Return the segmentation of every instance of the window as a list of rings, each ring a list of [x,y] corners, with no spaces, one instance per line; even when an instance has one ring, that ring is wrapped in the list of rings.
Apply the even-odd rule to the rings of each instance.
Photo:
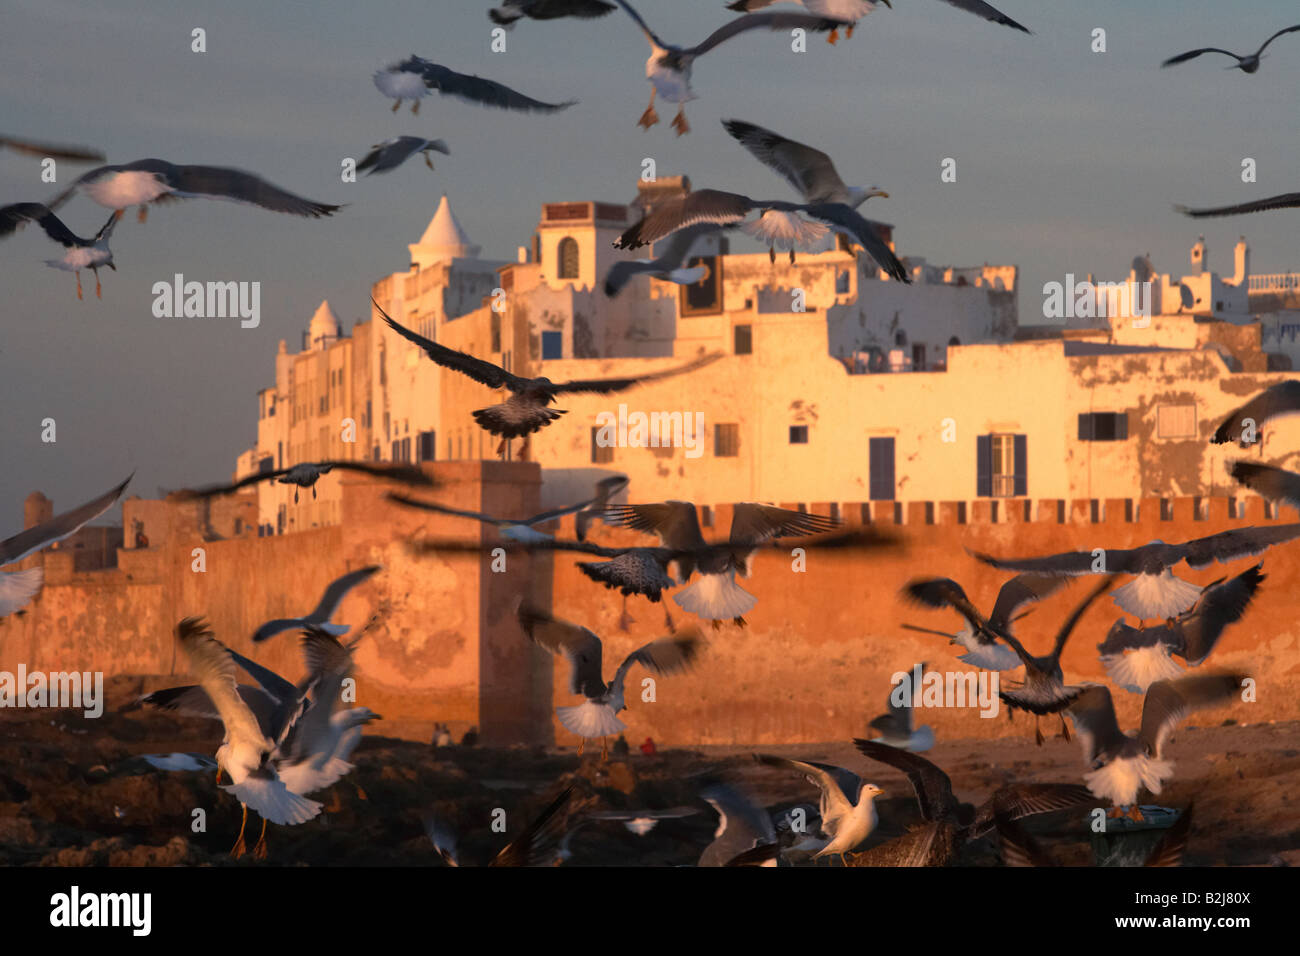
[[[598,440],[598,436],[601,430],[599,427],[591,427],[591,462],[594,464],[605,464],[613,462],[614,458],[614,452],[612,445],[602,445]]]
[[[791,425],[789,428],[789,444],[808,444],[809,430],[807,425]]]
[[[850,293],[850,273],[846,270],[840,270],[836,276],[836,285],[835,290],[837,295],[844,295]]]
[[[558,278],[563,279],[577,279],[579,274],[579,249],[577,241],[570,237],[565,237],[560,241],[557,251],[557,257],[559,265]]]
[[[736,325],[733,330],[733,348],[734,354],[741,355],[753,354],[753,347],[752,326],[748,324],[744,325]]]
[[[1121,441],[1128,439],[1128,422],[1126,413],[1080,413],[1078,417],[1078,441]]]
[[[432,461],[436,459],[436,431],[424,431],[419,434],[419,461]]]
[[[268,455],[259,460],[258,469],[258,474],[265,474],[274,470],[275,466],[274,457]]]
[[[1197,434],[1196,405],[1186,404],[1184,405],[1159,405],[1157,409],[1157,437],[1164,439],[1176,439],[1195,438]]]
[[[737,457],[739,452],[740,438],[738,424],[716,424],[715,429],[715,440],[714,453],[716,457]]]
[[[977,497],[1011,497],[1027,495],[1027,437],[1023,435],[1003,434],[977,436]]]
[[[541,332],[542,356],[543,360],[557,360],[563,358],[563,332],[551,330]]]
[[[691,257],[684,266],[691,268],[702,265],[706,267],[708,273],[696,283],[681,286],[679,290],[679,314],[683,316],[712,315],[721,313],[723,309],[723,283],[722,279],[723,261],[722,256]]]
[[[869,500],[893,500],[895,496],[895,439],[891,437],[870,437],[869,442]]]
[[[914,371],[924,371],[926,367],[926,348],[924,344],[914,344],[912,347],[912,362]]]
[[[494,311],[491,316],[490,323],[491,345],[491,351],[495,353],[500,352],[502,348],[501,341],[501,317],[500,313]]]

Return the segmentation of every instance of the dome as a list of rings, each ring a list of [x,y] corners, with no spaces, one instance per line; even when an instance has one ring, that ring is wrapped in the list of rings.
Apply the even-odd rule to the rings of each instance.
[[[338,320],[326,299],[320,305],[310,320],[308,330],[308,344],[311,349],[321,348],[340,337],[340,328]]]
[[[479,252],[481,247],[473,244],[453,212],[444,193],[434,215],[417,243],[409,245],[412,263],[421,268],[439,262],[460,258],[474,258]]]

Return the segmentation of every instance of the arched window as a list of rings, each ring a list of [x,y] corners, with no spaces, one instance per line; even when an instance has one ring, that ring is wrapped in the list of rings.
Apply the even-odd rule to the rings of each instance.
[[[948,346],[960,346],[961,344],[960,339],[956,336],[952,336],[948,341]]]
[[[576,240],[571,237],[565,237],[559,243],[557,253],[559,267],[558,278],[565,279],[577,279],[579,274],[579,248]]]

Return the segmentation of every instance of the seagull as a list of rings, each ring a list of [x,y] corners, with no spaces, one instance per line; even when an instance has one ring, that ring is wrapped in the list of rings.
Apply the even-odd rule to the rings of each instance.
[[[1017,820],[1029,816],[1082,806],[1092,802],[1093,796],[1086,787],[1073,784],[1033,783],[1012,784],[1000,788],[979,807],[960,802],[954,794],[950,777],[927,758],[874,741],[855,739],[854,744],[864,756],[892,767],[906,775],[913,788],[924,824],[903,836],[857,855],[848,865],[945,866],[967,844],[993,831],[998,818]]]
[[[943,0],[951,5],[989,21],[1027,33],[1032,34],[1030,30],[982,0]]]
[[[1098,648],[1100,657],[1112,681],[1135,694],[1145,692],[1156,680],[1177,678],[1182,675],[1182,669],[1172,660],[1173,656],[1181,657],[1192,667],[1200,665],[1214,649],[1224,630],[1243,616],[1265,576],[1261,572],[1261,565],[1256,565],[1230,580],[1215,582],[1203,589],[1195,605],[1166,625],[1147,629],[1135,629],[1118,620]]]
[[[48,157],[73,162],[101,162],[106,158],[102,152],[81,147],[43,143],[0,135],[0,149],[7,148],[25,154],[44,158]]]
[[[565,789],[534,818],[521,834],[499,851],[486,866],[493,867],[518,867],[547,865],[554,862],[555,848],[563,828],[563,819],[559,814],[572,797],[575,788],[571,785]],[[425,818],[424,823],[427,835],[445,864],[452,867],[462,866],[457,846],[458,839],[454,830],[448,822],[439,817],[431,815]]]
[[[1249,527],[1230,530],[1177,544],[1169,544],[1157,539],[1134,549],[1109,549],[1096,556],[1093,551],[1068,552],[1039,558],[1001,559],[973,552],[977,559],[1000,569],[1064,576],[1074,576],[1091,573],[1123,573],[1136,575],[1134,580],[1115,590],[1113,597],[1116,605],[1138,618],[1170,620],[1192,607],[1202,594],[1200,588],[1173,575],[1169,569],[1184,559],[1194,570],[1207,567],[1214,562],[1226,563],[1237,558],[1261,554],[1270,547],[1300,537],[1300,522],[1266,527]]]
[[[1295,504],[1300,503],[1300,474],[1273,466],[1238,460],[1231,463],[1229,470],[1231,476],[1241,484],[1255,491],[1260,495],[1271,500],[1282,500]]]
[[[603,513],[609,499],[624,489],[630,480],[625,476],[619,475],[603,479],[596,483],[594,496],[589,499],[543,512],[524,519],[505,519],[478,512],[462,510],[393,493],[388,494],[389,499],[410,507],[432,512],[468,518],[497,527],[505,538],[516,541],[547,540],[553,536],[534,530],[533,526],[549,522],[570,514],[591,511],[580,523],[579,536],[580,541],[585,536],[587,524],[593,516]]]
[[[731,784],[714,781],[700,791],[700,796],[719,814],[719,823],[713,840],[700,856],[697,865],[701,867],[720,867],[730,865],[742,854],[761,846],[777,846],[777,837],[770,815],[747,794]],[[777,859],[773,856],[764,866],[777,866]]]
[[[857,22],[875,9],[874,0],[791,0],[805,7],[811,14],[843,21],[852,21],[846,24],[846,36],[851,38]],[[727,5],[727,9],[743,13],[751,13],[771,5],[780,0],[735,0]],[[827,38],[829,43],[836,44],[838,37],[838,27],[830,31]],[[886,6],[892,7],[890,0],[883,0]]]
[[[703,281],[710,273],[709,267],[703,263],[692,267],[685,266],[691,250],[699,238],[720,231],[723,227],[713,224],[704,223],[685,228],[671,234],[663,243],[660,256],[656,259],[623,260],[615,262],[607,272],[604,284],[604,293],[611,298],[617,297],[634,276],[642,274],[684,286]]]
[[[1300,207],[1300,192],[1295,192],[1230,206],[1192,209],[1184,205],[1175,205],[1176,211],[1193,218],[1219,217],[1279,209]]]
[[[415,154],[423,154],[425,164],[431,170],[435,169],[430,154],[434,151],[450,156],[448,147],[443,140],[431,140],[414,136],[401,136],[385,140],[373,146],[370,151],[357,166],[357,170],[366,170],[368,175],[393,170]]]
[[[854,849],[871,835],[879,821],[874,799],[885,791],[873,784],[862,782],[856,794],[856,802],[851,802],[833,776],[823,768],[806,762],[768,755],[755,754],[753,759],[762,764],[803,773],[809,782],[817,786],[821,792],[820,805],[821,829],[832,839],[814,855],[814,859],[834,855],[840,856],[842,863],[845,854]]]
[[[1183,676],[1176,680],[1163,680],[1152,683],[1145,694],[1140,729],[1137,734],[1126,734],[1118,726],[1110,690],[1102,685],[1092,685],[1072,703],[1068,711],[1075,725],[1089,771],[1083,775],[1088,788],[1095,796],[1110,800],[1115,807],[1108,815],[1112,817],[1127,816],[1136,821],[1143,819],[1136,802],[1139,792],[1144,788],[1157,795],[1173,773],[1173,762],[1164,758],[1164,748],[1177,725],[1192,712],[1221,705],[1239,694],[1245,676],[1234,674]],[[1118,808],[1131,806],[1127,814]]]
[[[608,685],[603,680],[602,660],[603,646],[599,637],[588,629],[556,618],[521,601],[516,612],[520,625],[529,639],[552,654],[562,655],[571,663],[570,693],[584,695],[584,704],[556,708],[557,717],[564,727],[582,739],[577,752],[581,754],[587,738],[602,737],[602,760],[608,757],[607,737],[624,731],[627,727],[616,715],[625,708],[624,680],[633,663],[640,663],[655,674],[665,675],[687,670],[703,645],[701,635],[695,630],[649,642],[625,657]]]
[[[928,724],[914,729],[912,709],[914,702],[919,699],[921,692],[919,676],[924,672],[925,663],[921,663],[912,670],[904,680],[910,685],[906,698],[907,703],[899,704],[895,703],[895,696],[902,684],[892,685],[886,700],[886,712],[872,720],[868,726],[880,732],[880,736],[872,739],[888,745],[915,752],[928,750],[935,744],[934,730]]]
[[[129,476],[126,480],[104,494],[73,509],[24,530],[0,543],[0,567],[16,563],[30,555],[67,538],[112,507],[118,500],[133,476]],[[0,618],[10,615],[26,606],[42,588],[44,567],[34,567],[26,570],[0,573]]]
[[[604,16],[618,8],[604,0],[502,0],[501,5],[490,9],[487,14],[493,22],[510,30],[519,19],[548,20],[566,18],[593,19]]]
[[[504,457],[508,439],[525,436],[521,457],[528,449],[528,436],[552,423],[567,411],[547,407],[554,403],[558,395],[583,392],[605,394],[620,392],[635,385],[669,378],[702,368],[722,357],[720,352],[712,353],[672,369],[636,376],[600,379],[587,379],[556,383],[545,377],[531,378],[516,375],[490,362],[432,341],[397,323],[372,299],[376,308],[390,328],[420,348],[437,364],[456,371],[483,385],[496,389],[503,388],[511,393],[505,402],[474,411],[473,415],[479,426],[491,434],[501,436],[498,454]]]
[[[1191,50],[1168,59],[1161,63],[1162,67],[1167,67],[1188,61],[1206,53],[1218,53],[1226,55],[1238,61],[1231,69],[1239,69],[1248,74],[1254,74],[1260,69],[1262,57],[1265,49],[1276,39],[1285,34],[1300,31],[1300,25],[1295,25],[1278,31],[1268,38],[1256,53],[1240,56],[1224,49],[1211,47]]]
[[[698,808],[687,806],[681,806],[660,810],[624,810],[588,811],[585,815],[589,820],[622,822],[627,830],[638,836],[644,836],[653,831],[660,821],[667,819],[679,819],[698,814]]]
[[[904,590],[915,599],[933,607],[951,606],[960,610],[977,633],[996,634],[1011,648],[1025,669],[1023,683],[1009,691],[999,691],[999,697],[1012,708],[1026,710],[1038,716],[1062,711],[1084,688],[1065,685],[1060,663],[1060,656],[1069,637],[1080,618],[1094,600],[1112,586],[1113,578],[1107,577],[1087,595],[1065,620],[1058,632],[1051,653],[1039,657],[1029,654],[1022,644],[1006,630],[994,630],[990,622],[982,618],[956,583],[946,579],[917,582]],[[1036,742],[1041,745],[1044,739],[1036,719]],[[1068,730],[1062,717],[1062,735],[1068,740]]]
[[[803,244],[824,235],[825,230],[810,232],[807,227],[821,224],[848,237],[862,247],[891,278],[906,283],[912,282],[905,268],[869,221],[844,203],[797,203],[774,200],[755,200],[745,195],[712,189],[701,189],[658,205],[641,220],[627,229],[614,243],[615,248],[637,248],[655,241],[676,231],[700,223],[712,223],[726,228],[739,227],[755,238],[773,244],[778,241]],[[749,214],[760,209],[764,211],[758,220],[748,223],[743,222]],[[802,213],[818,222],[806,223],[798,213]]]
[[[294,504],[299,502],[299,489],[311,487],[313,499],[317,498],[315,484],[324,475],[335,469],[358,472],[390,480],[421,486],[432,486],[436,483],[417,466],[389,465],[357,461],[332,460],[310,463],[300,463],[290,467],[252,474],[232,483],[218,484],[192,490],[187,489],[176,493],[184,500],[226,495],[245,487],[265,481],[295,485]]]
[[[1292,379],[1280,382],[1257,394],[1248,402],[1234,411],[1219,425],[1211,439],[1211,443],[1220,444],[1238,440],[1242,448],[1260,440],[1257,432],[1271,419],[1300,412],[1300,380]],[[1296,194],[1298,204],[1300,204],[1300,194]]]
[[[40,225],[50,239],[65,247],[66,251],[61,259],[45,260],[48,266],[65,271],[73,271],[76,277],[78,300],[83,298],[80,276],[81,269],[90,268],[95,274],[97,297],[102,297],[98,268],[105,266],[116,271],[114,259],[108,244],[112,232],[121,214],[115,211],[93,237],[86,239],[76,235],[45,205],[38,203],[21,203],[0,207],[0,238],[10,235],[28,221],[33,221]]]
[[[139,205],[138,218],[141,223],[147,218],[148,204],[176,199],[193,198],[219,199],[254,205],[273,211],[314,218],[331,215],[342,207],[313,201],[286,191],[251,173],[227,167],[174,164],[153,157],[124,164],[97,167],[82,175],[67,189],[47,205],[56,210],[77,192],[83,193],[100,205],[120,212],[133,205]]]
[[[396,100],[392,109],[395,113],[406,99],[412,100],[412,114],[418,114],[421,98],[433,91],[452,96],[474,104],[525,112],[555,113],[576,104],[576,100],[553,104],[536,100],[500,83],[473,75],[463,74],[417,56],[413,55],[407,59],[391,65],[373,75],[375,86],[386,96]]]
[[[817,32],[824,32],[852,25],[852,21],[800,13],[769,13],[741,16],[720,27],[695,47],[685,48],[667,43],[656,35],[627,0],[615,0],[644,32],[651,47],[651,54],[646,63],[646,76],[652,85],[650,104],[637,124],[647,129],[660,121],[654,107],[656,94],[680,106],[672,125],[680,137],[691,130],[683,114],[685,103],[697,97],[689,85],[694,61],[731,37],[754,29],[787,30],[799,29]]]
[[[320,814],[323,805],[291,792],[277,774],[275,758],[301,712],[301,707],[282,709],[274,721],[261,722],[237,690],[235,673],[236,659],[228,648],[218,641],[202,619],[192,617],[181,620],[176,630],[178,643],[189,660],[200,687],[216,709],[225,728],[225,737],[216,754],[219,779],[224,769],[232,783],[221,788],[237,797],[243,807],[243,818],[232,856],[239,857],[245,852],[244,834],[249,806],[264,819],[263,837],[253,851],[259,858],[265,856],[265,821],[283,825],[298,825]]]
[[[218,765],[215,759],[206,755],[195,753],[185,753],[174,752],[165,754],[148,754],[140,756],[148,765],[156,769],[173,772],[182,771],[205,771],[216,770]]]
[[[1060,865],[1037,842],[1023,827],[1009,820],[999,818],[996,822],[1001,855],[1004,865],[1011,867],[1047,867]],[[1178,817],[1177,821],[1167,829],[1153,848],[1146,855],[1142,865],[1146,867],[1170,867],[1181,866],[1191,828],[1193,816],[1193,805],[1189,805]]]
[[[603,514],[606,523],[657,535],[662,546],[684,556],[677,560],[680,582],[685,583],[696,570],[701,575],[697,581],[674,596],[674,601],[689,613],[712,621],[715,630],[728,617],[738,626],[747,626],[743,615],[753,609],[758,599],[734,581],[738,571],[742,577],[750,577],[753,556],[759,546],[775,539],[805,536],[834,531],[842,524],[838,519],[752,503],[739,503],[734,506],[728,542],[725,547],[708,548],[700,531],[695,505],[680,500],[662,503],[612,506]]]
[[[908,583],[902,593],[904,597],[928,607],[953,607],[966,619],[967,625],[955,634],[904,624],[905,629],[949,637],[950,642],[964,646],[969,652],[957,658],[963,662],[987,670],[1006,671],[1020,667],[1022,662],[1018,654],[1007,645],[997,643],[998,635],[1011,631],[1012,623],[1024,615],[1018,613],[1025,605],[1045,599],[1068,583],[1065,578],[1034,574],[1020,574],[1007,581],[1000,590],[992,614],[984,621],[959,584],[948,578],[919,579]]]
[[[380,565],[370,565],[348,573],[336,579],[329,584],[318,604],[309,614],[299,618],[271,620],[260,626],[253,636],[253,643],[260,643],[284,631],[295,629],[316,629],[335,637],[341,637],[348,632],[349,626],[330,623],[331,619],[349,592],[382,569]]]
[[[872,197],[889,198],[889,193],[875,186],[849,187],[840,177],[831,159],[826,153],[745,121],[730,119],[722,121],[725,130],[762,163],[781,175],[802,197],[805,203],[839,203],[855,209]]]

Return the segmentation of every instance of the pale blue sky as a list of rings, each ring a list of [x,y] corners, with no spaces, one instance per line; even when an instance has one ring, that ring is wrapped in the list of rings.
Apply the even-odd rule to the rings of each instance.
[[[112,242],[119,271],[104,273],[104,300],[76,301],[72,277],[41,264],[58,250],[34,227],[0,244],[4,323],[0,360],[6,407],[0,426],[0,535],[18,529],[23,496],[41,488],[63,508],[95,495],[135,469],[134,493],[222,479],[255,436],[256,391],[271,383],[278,339],[297,349],[301,328],[324,297],[347,324],[367,314],[368,283],[407,264],[405,245],[418,237],[444,190],[483,255],[510,259],[531,234],[542,201],[629,200],[643,157],[655,157],[661,175],[688,173],[696,184],[785,199],[789,188],[724,135],[718,119],[740,117],[827,149],[848,181],[886,187],[893,198],[871,201],[870,215],[894,223],[901,253],[945,264],[1015,263],[1022,268],[1021,321],[1039,314],[1042,284],[1071,272],[1119,279],[1135,254],[1150,252],[1159,271],[1184,272],[1190,243],[1204,230],[1214,266],[1230,271],[1231,246],[1245,232],[1257,272],[1300,269],[1300,214],[1285,212],[1196,223],[1172,212],[1173,202],[1221,204],[1300,189],[1295,130],[1300,73],[1300,37],[1281,38],[1256,77],[1226,71],[1220,56],[1161,71],[1159,61],[1191,47],[1217,44],[1246,53],[1300,14],[1291,0],[1000,1],[1001,8],[1036,31],[1032,37],[979,20],[936,0],[899,0],[864,19],[852,40],[794,57],[782,37],[758,33],[728,43],[696,63],[690,135],[677,140],[665,122],[647,133],[634,126],[648,99],[645,40],[621,12],[595,22],[520,23],[503,55],[489,52],[488,0],[317,0],[307,3],[101,2],[6,0],[0,16],[0,115],[4,133],[101,147],[115,163],[146,157],[247,168],[303,196],[350,205],[331,220],[306,220],[224,203],[195,201],[156,208],[144,227],[127,218]],[[369,79],[374,70],[411,53],[507,83],[542,99],[582,101],[557,117],[508,114],[431,96],[416,115],[392,113]],[[246,331],[234,320],[154,319],[150,286],[178,272],[198,280],[261,280],[262,326]],[[389,175],[341,184],[339,162],[382,138],[405,133],[441,136],[452,148],[433,174],[416,162]],[[642,14],[668,40],[693,43],[730,16],[721,0],[640,0]],[[55,193],[31,158],[0,152],[0,203],[48,199]],[[60,211],[74,232],[93,234],[107,212],[81,197]],[[1258,160],[1259,183],[1240,183],[1242,156]],[[208,53],[190,53],[190,30],[207,29]],[[957,183],[940,184],[940,162],[957,158]],[[58,421],[57,444],[40,442],[40,420]],[[1090,52],[1090,33],[1107,29],[1109,53]],[[62,167],[65,182],[87,167]]]

